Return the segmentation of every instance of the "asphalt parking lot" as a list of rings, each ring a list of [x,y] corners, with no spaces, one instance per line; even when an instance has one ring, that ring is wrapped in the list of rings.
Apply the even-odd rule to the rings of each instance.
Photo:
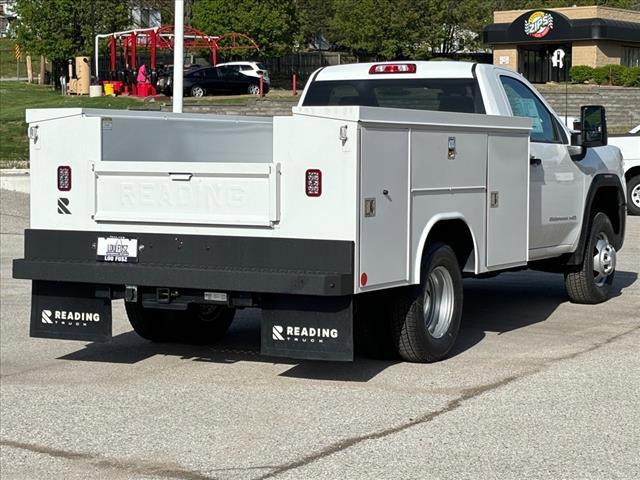
[[[374,361],[360,358],[349,364],[294,361],[259,357],[259,312],[242,311],[222,344],[208,347],[148,343],[132,332],[120,303],[114,303],[114,340],[108,344],[32,339],[28,336],[30,284],[11,279],[11,260],[22,255],[23,230],[28,224],[28,195],[1,190],[0,469],[2,479],[84,478],[147,479],[359,479],[382,478],[447,479],[635,479],[640,478],[640,323],[640,217],[629,217],[625,247],[619,257],[614,299],[595,307],[569,304],[560,275],[526,272],[466,282],[463,327],[455,353],[446,361],[428,365]]]

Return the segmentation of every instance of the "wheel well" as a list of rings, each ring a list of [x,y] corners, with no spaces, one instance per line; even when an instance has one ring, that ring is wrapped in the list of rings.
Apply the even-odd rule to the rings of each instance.
[[[619,196],[619,188],[612,186],[603,186],[597,190],[592,203],[591,212],[603,212],[608,216],[612,224],[614,231],[618,236],[621,232],[621,224],[618,194]]]
[[[443,220],[436,223],[431,229],[426,240],[422,254],[422,259],[424,259],[424,255],[430,245],[434,242],[441,242],[450,246],[454,251],[458,259],[458,262],[463,270],[468,271],[475,271],[475,253],[473,237],[467,224],[462,219],[453,219],[451,220]]]
[[[637,166],[632,168],[625,172],[625,180],[628,181],[633,177],[636,176],[640,176],[640,166]]]

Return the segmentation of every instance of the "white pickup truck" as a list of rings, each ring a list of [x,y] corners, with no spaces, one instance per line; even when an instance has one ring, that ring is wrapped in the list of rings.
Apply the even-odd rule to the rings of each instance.
[[[463,276],[480,277],[526,268],[562,273],[572,302],[597,303],[608,299],[625,230],[625,189],[620,150],[608,146],[604,108],[593,106],[582,107],[582,134],[573,136],[535,89],[517,73],[489,65],[449,62],[392,62],[328,67],[313,73],[291,117],[262,118],[79,109],[28,110],[31,164],[31,228],[25,232],[25,258],[14,260],[14,277],[33,280],[31,336],[96,341],[111,338],[111,300],[124,298],[131,325],[141,336],[153,341],[216,341],[225,334],[238,308],[262,308],[261,351],[267,355],[351,361],[356,343],[370,354],[426,363],[444,358],[457,338],[463,307]]]

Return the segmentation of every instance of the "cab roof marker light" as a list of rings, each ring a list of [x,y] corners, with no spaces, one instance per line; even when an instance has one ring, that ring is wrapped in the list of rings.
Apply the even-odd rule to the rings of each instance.
[[[416,64],[411,64],[404,63],[400,64],[380,64],[372,65],[369,70],[369,74],[381,74],[410,73],[416,73]]]

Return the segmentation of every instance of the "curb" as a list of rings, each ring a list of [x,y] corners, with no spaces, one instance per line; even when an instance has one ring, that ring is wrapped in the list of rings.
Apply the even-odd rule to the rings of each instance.
[[[30,175],[28,169],[0,169],[0,188],[6,190],[20,192],[30,194]]]

